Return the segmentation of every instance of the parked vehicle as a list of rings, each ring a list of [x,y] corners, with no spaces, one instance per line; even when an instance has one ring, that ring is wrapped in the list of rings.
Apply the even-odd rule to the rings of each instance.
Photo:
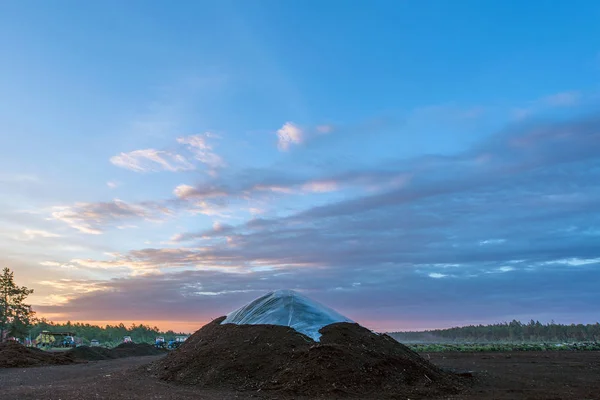
[[[57,348],[76,347],[75,332],[52,332],[44,330],[36,337],[35,341],[37,348],[49,348],[53,347]]]
[[[174,339],[170,340],[167,347],[170,349],[175,349],[185,342],[189,336],[176,336]]]
[[[161,336],[160,336],[155,339],[155,346],[158,350],[159,349],[165,348],[166,345],[165,338]]]

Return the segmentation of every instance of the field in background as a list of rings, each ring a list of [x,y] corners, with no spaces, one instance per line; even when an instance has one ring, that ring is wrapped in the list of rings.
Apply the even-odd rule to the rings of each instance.
[[[403,343],[416,352],[510,352],[533,351],[600,351],[600,343],[596,342],[585,342],[581,343]]]

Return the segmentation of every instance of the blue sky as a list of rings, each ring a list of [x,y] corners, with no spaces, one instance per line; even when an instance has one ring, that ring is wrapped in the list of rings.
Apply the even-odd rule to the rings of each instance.
[[[0,263],[15,270],[19,281],[37,290],[31,299],[39,313],[55,320],[146,321],[191,329],[272,289],[295,288],[376,330],[417,329],[534,318],[564,322],[595,322],[600,261],[600,113],[600,5],[593,1],[557,2],[545,5],[507,1],[393,1],[353,2],[333,1],[97,2],[55,1],[51,2],[3,1],[0,11]]]

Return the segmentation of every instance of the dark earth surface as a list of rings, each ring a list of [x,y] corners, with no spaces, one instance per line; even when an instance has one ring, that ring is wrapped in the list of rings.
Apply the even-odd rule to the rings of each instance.
[[[600,399],[600,351],[562,351],[494,353],[416,353],[388,336],[375,334],[357,324],[337,323],[322,328],[320,343],[288,327],[268,325],[221,325],[220,317],[196,332],[177,350],[166,353],[146,344],[123,344],[112,350],[85,347],[54,353],[24,347],[15,343],[0,343],[0,399],[235,399],[348,399],[487,399],[572,400]]]
[[[168,350],[160,350],[151,345],[143,343],[138,344],[132,343],[124,343],[112,349],[83,346],[67,350],[56,352],[49,352],[34,348],[25,347],[15,342],[10,341],[8,342],[0,343],[0,368],[31,367],[49,365],[62,365],[92,361],[138,356],[157,355],[164,354]]]
[[[488,353],[441,353],[421,354],[439,366],[463,371],[474,370],[473,384],[461,394],[437,397],[440,399],[467,400],[484,399],[571,400],[600,399],[600,352],[556,352]],[[125,358],[80,364],[26,368],[12,368],[0,369],[0,380],[1,396],[2,400],[33,399],[65,400],[70,399],[189,399],[212,400],[239,399],[308,399],[312,397],[287,396],[258,392],[239,392],[224,389],[213,390],[167,383],[138,372],[140,368],[145,368],[153,362],[160,360],[163,356],[146,356]],[[408,397],[396,397],[403,400]],[[333,396],[327,398],[344,398]],[[380,398],[375,395],[371,399]]]
[[[0,369],[0,380],[1,396],[2,400],[33,399],[65,400],[70,399],[189,399],[212,400],[239,399],[308,399],[312,397],[285,396],[260,392],[239,392],[224,389],[214,390],[168,383],[138,372],[165,356],[147,356],[126,358],[69,365],[62,365],[28,368],[10,368]],[[460,394],[437,397],[441,399],[471,400],[480,399],[575,400],[600,399],[600,352],[558,352],[487,353],[433,353],[421,355],[438,366],[463,371],[474,371],[473,385]],[[326,398],[344,398],[334,396]],[[407,397],[396,397],[403,400]],[[372,399],[380,398],[375,395]]]

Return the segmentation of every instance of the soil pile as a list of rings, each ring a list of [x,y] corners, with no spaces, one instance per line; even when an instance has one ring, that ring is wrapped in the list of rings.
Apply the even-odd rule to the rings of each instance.
[[[5,342],[0,344],[0,368],[30,367],[35,366],[72,364],[74,360],[60,353],[50,353],[34,348],[29,348],[15,342]]]
[[[166,350],[161,350],[157,349],[151,345],[144,343],[123,343],[112,349],[97,347],[81,346],[68,351],[66,356],[76,359],[91,361],[95,361],[120,358],[129,357],[165,354]]]
[[[141,356],[158,355],[163,354],[169,350],[162,349],[158,349],[151,345],[146,343],[123,343],[112,349],[112,353],[115,358],[129,357],[136,356]]]
[[[221,325],[222,317],[205,326],[194,334],[177,350],[170,353],[167,357],[152,364],[149,370],[156,376],[163,380],[198,386],[242,390],[280,391],[290,394],[315,397],[356,396],[396,397],[401,395],[428,396],[457,393],[463,387],[461,378],[441,370],[387,335],[377,335],[355,323],[335,323],[322,328],[319,343],[289,327],[274,325]]]
[[[116,358],[113,354],[112,350],[105,348],[99,347],[79,346],[68,351],[66,354],[69,357],[82,360],[92,361],[96,361]]]

